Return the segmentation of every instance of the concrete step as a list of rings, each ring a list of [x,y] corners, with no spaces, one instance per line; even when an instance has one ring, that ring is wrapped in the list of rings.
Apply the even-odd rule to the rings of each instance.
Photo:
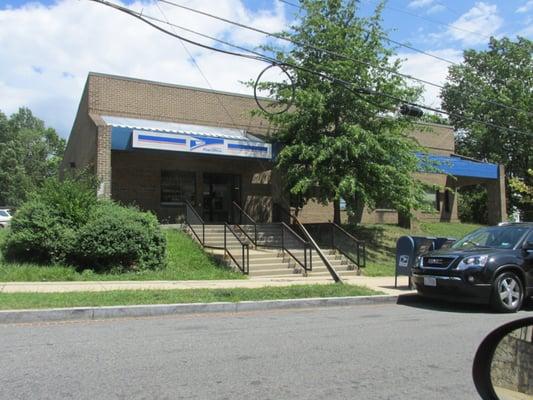
[[[253,265],[263,265],[267,264],[274,265],[285,265],[285,266],[289,265],[289,262],[280,257],[278,258],[265,258],[255,259],[251,257],[250,258],[250,264]]]
[[[256,270],[251,267],[250,268],[250,273],[249,271],[250,276],[256,277],[260,276],[262,277],[285,276],[297,276],[302,274],[300,273],[295,273],[293,269],[280,269],[278,268],[274,269]]]
[[[279,266],[279,265],[259,267],[251,265],[250,266],[250,271],[253,271],[254,274],[270,275],[280,273],[294,273],[295,269],[293,268],[289,268],[286,266]],[[298,271],[300,270],[295,270]]]

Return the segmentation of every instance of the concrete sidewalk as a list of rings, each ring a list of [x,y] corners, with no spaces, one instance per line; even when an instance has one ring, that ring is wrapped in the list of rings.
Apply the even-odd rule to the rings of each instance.
[[[295,277],[293,278],[254,278],[243,280],[207,280],[185,281],[90,281],[60,282],[0,282],[0,293],[11,293],[32,292],[45,293],[99,291],[124,290],[159,290],[182,289],[193,289],[256,288],[274,286],[279,287],[286,286],[312,284],[325,284],[332,283],[331,279]],[[374,290],[393,295],[398,295],[412,292],[407,286],[407,277],[398,277],[398,289],[394,289],[394,277],[371,277],[358,276],[343,280],[347,284],[365,286]]]

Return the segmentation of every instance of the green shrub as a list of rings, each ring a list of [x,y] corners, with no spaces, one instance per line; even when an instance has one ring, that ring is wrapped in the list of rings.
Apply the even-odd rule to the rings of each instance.
[[[30,200],[24,203],[15,214],[11,223],[10,231],[3,245],[3,252],[7,260],[28,261],[43,263],[63,263],[68,262],[75,243],[76,231],[88,221],[89,216],[97,203],[94,185],[90,180],[72,177],[60,182],[58,178],[49,178],[40,190],[30,194]]]
[[[88,223],[79,230],[75,248],[75,263],[83,267],[88,267],[100,272],[112,270],[123,271],[147,269],[153,269],[163,266],[165,262],[165,255],[166,241],[160,229],[157,219],[151,213],[141,212],[134,208],[123,207],[111,202],[102,202],[94,211]]]
[[[48,180],[40,190],[32,194],[29,201],[23,204],[15,214],[6,238],[2,244],[2,251],[7,261],[36,262],[44,264],[57,263],[64,263],[76,265],[83,269],[92,269],[96,271],[132,271],[144,269],[153,269],[164,265],[166,242],[157,220],[152,214],[141,212],[134,208],[127,208],[111,202],[97,200],[94,180],[83,177],[70,177],[62,181],[55,179]]]
[[[64,225],[60,219],[54,214],[49,206],[36,200],[31,200],[23,205],[17,212],[12,221],[10,232],[3,244],[3,249],[4,257],[8,260],[31,261],[41,263],[56,263],[66,262],[69,254],[70,254],[74,245],[75,237],[75,230],[68,226]]]
[[[477,185],[475,186],[469,186],[459,189],[458,194],[459,194],[458,203],[458,215],[461,222],[474,223],[488,225],[487,191],[482,185]]]

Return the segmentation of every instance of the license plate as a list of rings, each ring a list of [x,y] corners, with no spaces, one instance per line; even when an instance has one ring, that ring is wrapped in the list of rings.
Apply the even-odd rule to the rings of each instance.
[[[435,287],[436,285],[436,278],[432,277],[424,277],[424,285],[426,286],[430,286]]]

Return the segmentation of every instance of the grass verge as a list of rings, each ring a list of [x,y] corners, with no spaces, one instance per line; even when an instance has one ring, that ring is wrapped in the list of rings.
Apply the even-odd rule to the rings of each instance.
[[[175,230],[164,230],[167,240],[167,263],[159,269],[124,273],[96,273],[90,270],[77,271],[75,267],[66,265],[43,265],[28,263],[8,263],[0,257],[0,282],[6,282],[25,281],[29,282],[42,281],[98,281],[121,280],[198,280],[243,279],[244,276],[219,263],[211,256],[203,251],[199,245],[183,232]],[[6,231],[0,231],[0,241],[5,237]]]
[[[433,237],[453,237],[457,239],[480,227],[480,225],[459,223],[421,222],[411,230],[394,225],[380,224],[374,224],[348,225],[346,228],[358,238],[366,241],[367,258],[367,265],[362,273],[367,276],[394,276],[395,266],[396,242],[399,237],[406,235],[435,236]]]
[[[326,284],[322,285],[302,285],[282,287],[269,287],[249,289],[245,288],[219,289],[193,289],[171,290],[133,290],[98,292],[42,293],[0,293],[0,309],[6,310],[21,309],[62,308],[71,307],[157,304],[193,303],[255,301],[262,300],[310,298],[317,297],[329,297],[362,296],[384,294],[368,288],[354,285]]]

